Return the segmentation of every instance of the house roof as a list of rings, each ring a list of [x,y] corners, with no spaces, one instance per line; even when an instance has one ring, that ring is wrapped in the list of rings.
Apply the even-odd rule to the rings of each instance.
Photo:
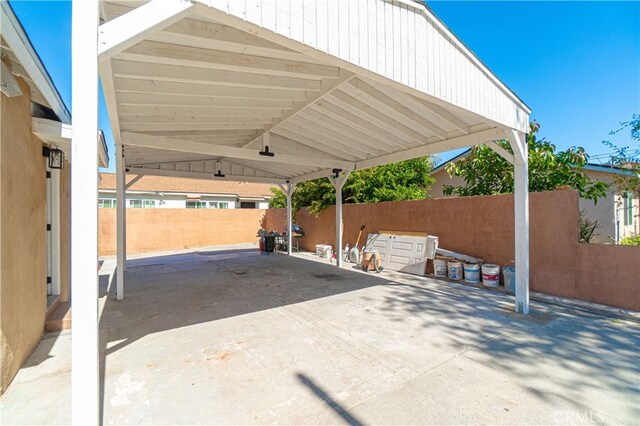
[[[468,149],[454,157],[449,160],[442,163],[430,171],[430,175],[434,175],[442,170],[444,170],[445,165],[451,162],[455,162],[469,155],[472,149]]]
[[[40,57],[33,47],[30,40],[8,2],[2,1],[0,7],[1,11],[0,15],[2,27],[2,35],[0,39],[0,46],[1,56],[9,59],[12,73],[25,79],[31,89],[33,101],[51,110],[62,123],[71,125],[71,116]]]
[[[225,194],[241,197],[272,197],[270,189],[274,186],[270,184],[239,182],[238,181],[208,180],[170,177],[147,175],[127,175],[127,184],[134,182],[126,190],[131,191],[176,192],[194,194],[192,193],[205,194]],[[116,175],[113,173],[101,173],[101,181],[98,187],[102,190],[116,190]]]
[[[583,168],[586,170],[597,171],[607,173],[629,175],[633,173],[632,171],[619,166],[609,164],[605,164],[587,163]],[[442,163],[430,171],[430,175],[433,175],[443,170],[446,165],[451,162],[456,162],[463,158],[467,157],[470,153],[472,149],[467,149],[458,155],[454,157],[449,160]]]
[[[620,166],[609,164],[601,164],[589,163],[584,166],[584,170],[590,170],[603,172],[608,173],[627,175],[632,175],[633,171]]]

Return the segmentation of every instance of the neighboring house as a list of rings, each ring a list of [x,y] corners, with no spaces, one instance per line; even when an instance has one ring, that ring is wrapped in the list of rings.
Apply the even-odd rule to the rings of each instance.
[[[128,208],[218,208],[223,209],[246,208],[268,208],[269,200],[273,196],[271,189],[273,185],[267,184],[217,180],[206,180],[148,175],[127,175],[126,199]],[[101,173],[102,178],[99,187],[99,207],[106,208],[114,208],[116,204],[116,175],[112,173]]]
[[[47,316],[70,299],[70,156],[71,117],[49,75],[8,2],[2,1],[0,5],[1,14],[0,127],[0,379],[0,395],[6,390],[17,372],[33,351],[43,335]],[[101,139],[99,165],[107,166],[106,147]]]
[[[606,196],[600,199],[595,204],[592,200],[579,199],[579,207],[588,219],[598,221],[599,225],[593,242],[600,243],[609,243],[618,242],[621,238],[640,233],[640,195],[636,193],[618,193],[612,184]],[[444,168],[448,162],[455,162],[469,155],[470,150],[466,150],[457,156],[433,169],[430,175],[437,181],[432,185],[429,195],[433,198],[444,197],[444,185],[460,186],[465,184],[464,179],[456,176],[450,177]],[[631,173],[623,168],[606,165],[589,164],[584,167],[586,173],[591,179],[603,181],[610,184],[614,182],[616,176]]]

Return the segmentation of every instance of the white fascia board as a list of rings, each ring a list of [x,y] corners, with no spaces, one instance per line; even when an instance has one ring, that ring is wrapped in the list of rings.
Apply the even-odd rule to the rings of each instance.
[[[106,60],[133,46],[155,32],[159,31],[187,16],[195,6],[188,0],[153,0],[112,20],[106,22],[99,27],[98,36],[98,55],[101,62]]]
[[[254,201],[258,202],[267,200],[263,197],[246,197],[238,196],[239,200],[242,201]]]
[[[72,126],[69,124],[62,123],[58,121],[47,119],[34,117],[32,120],[32,133],[42,140],[47,143],[53,143],[60,146],[69,156],[71,151],[69,150],[72,133]]]
[[[42,118],[32,117],[32,133],[44,142],[50,144],[54,144],[65,152],[67,160],[71,160],[71,151],[70,147],[72,134],[72,126],[58,121]],[[100,130],[97,137],[98,153],[97,163],[99,167],[108,167],[109,163],[106,144],[102,133]]]
[[[97,139],[98,147],[98,167],[108,168],[109,164],[109,159],[107,151],[107,146],[105,141],[104,134],[100,129],[98,132],[98,141]]]
[[[38,88],[47,102],[47,106],[52,109],[61,121],[65,124],[71,124],[71,116],[40,58],[30,42],[19,21],[7,1],[1,1],[1,17],[0,26],[2,29],[2,36],[6,41],[12,51],[30,78]]]

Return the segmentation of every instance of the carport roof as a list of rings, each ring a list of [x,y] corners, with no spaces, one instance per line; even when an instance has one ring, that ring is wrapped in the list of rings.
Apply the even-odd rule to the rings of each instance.
[[[365,0],[359,2],[293,1],[174,0],[149,2],[105,1],[102,6],[103,24],[100,31],[100,72],[116,144],[123,146],[124,164],[130,173],[217,179],[214,174],[224,175],[224,179],[275,183],[296,182],[331,175],[334,169],[351,170],[360,169],[505,138],[507,129],[526,132],[530,110],[467,49],[422,3],[405,1]],[[260,155],[267,145],[274,156]]]

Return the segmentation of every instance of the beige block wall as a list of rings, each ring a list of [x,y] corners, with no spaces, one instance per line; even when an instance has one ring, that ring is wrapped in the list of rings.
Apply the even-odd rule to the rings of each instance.
[[[205,246],[258,242],[257,230],[264,227],[265,210],[261,209],[138,209],[128,208],[126,214],[127,254],[164,251]],[[113,255],[116,253],[116,209],[99,208],[99,256]]]
[[[578,196],[575,190],[530,193],[530,287],[534,291],[636,310],[640,310],[640,247],[629,247],[594,244],[579,244],[578,239]],[[343,244],[353,245],[361,225],[366,226],[361,245],[369,233],[375,233],[381,230],[423,232],[438,236],[440,247],[483,259],[487,262],[503,265],[514,259],[514,216],[513,195],[496,195],[491,196],[441,198],[437,199],[365,204],[348,204],[343,206]],[[300,241],[301,248],[315,252],[315,244],[335,244],[335,207],[331,206],[316,217],[303,208],[297,213],[296,221],[307,233]],[[267,212],[266,229],[282,229],[286,209],[272,209]]]
[[[597,221],[599,225],[592,241],[593,243],[608,244],[613,243],[615,237],[616,229],[615,221],[616,203],[617,197],[613,186],[605,197],[601,198],[596,202],[589,200],[579,198],[579,210],[585,212],[585,217],[593,221]],[[450,177],[446,171],[442,170],[431,176],[436,180],[429,192],[430,198],[439,198],[444,197],[443,190],[445,185],[464,186],[466,182],[460,177]],[[636,217],[633,225],[625,226],[621,223],[620,234],[621,237],[639,232],[640,226],[640,200],[634,199],[634,210]],[[614,174],[593,170],[585,170],[585,173],[592,179],[599,180],[611,184],[614,182]]]
[[[45,164],[42,155],[42,142],[31,134],[30,98],[27,94],[13,99],[1,95],[0,112],[0,306],[0,393],[5,391],[17,371],[34,349],[43,334],[46,305],[46,222],[45,211],[46,185]],[[22,93],[29,94],[31,89],[19,78]]]

